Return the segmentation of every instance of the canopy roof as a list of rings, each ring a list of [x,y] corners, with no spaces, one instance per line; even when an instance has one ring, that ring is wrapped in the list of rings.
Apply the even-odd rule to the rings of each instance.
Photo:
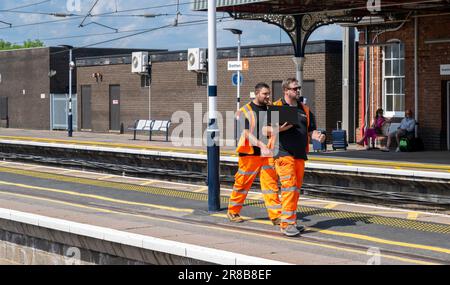
[[[316,12],[344,10],[347,16],[364,16],[372,14],[368,8],[367,0],[353,0],[349,1],[337,0],[217,0],[217,10],[221,12],[240,13],[267,14],[274,14],[289,15]],[[450,10],[450,0],[399,0],[395,1],[391,0],[381,0],[373,2],[379,2],[381,5],[381,11],[378,13],[407,12],[416,10],[437,11],[442,12],[443,9]],[[198,11],[206,11],[208,7],[208,0],[195,0],[193,4],[193,10]]]

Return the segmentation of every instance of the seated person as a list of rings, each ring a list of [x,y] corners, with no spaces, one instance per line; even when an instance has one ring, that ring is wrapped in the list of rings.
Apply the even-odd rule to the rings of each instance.
[[[408,109],[405,113],[406,117],[401,121],[401,124],[397,130],[397,131],[393,132],[389,134],[387,143],[386,147],[381,149],[382,151],[386,151],[388,152],[391,145],[392,141],[395,137],[397,143],[397,147],[396,152],[399,152],[400,150],[399,146],[401,138],[405,137],[409,134],[413,133],[415,130],[416,122],[414,118],[413,117],[413,113],[412,111]]]
[[[372,124],[371,128],[366,129],[364,136],[361,140],[357,142],[357,144],[362,146],[366,145],[366,149],[369,149],[369,138],[372,138],[373,142],[376,139],[377,135],[381,135],[382,133],[382,128],[385,123],[389,122],[383,115],[384,111],[381,108],[376,111],[376,115],[372,123]]]

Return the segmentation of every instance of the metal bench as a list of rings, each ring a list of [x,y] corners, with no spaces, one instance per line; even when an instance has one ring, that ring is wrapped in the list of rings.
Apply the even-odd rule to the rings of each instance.
[[[133,130],[134,134],[133,140],[136,140],[136,135],[138,131],[148,131],[150,132],[151,127],[153,123],[153,120],[136,120],[133,127],[128,128],[128,130]]]
[[[152,133],[158,131],[167,133],[166,134],[166,142],[168,141],[169,127],[170,129],[171,122],[170,120],[166,121],[167,120],[154,120],[152,126],[151,124],[150,133],[150,142],[152,139]]]

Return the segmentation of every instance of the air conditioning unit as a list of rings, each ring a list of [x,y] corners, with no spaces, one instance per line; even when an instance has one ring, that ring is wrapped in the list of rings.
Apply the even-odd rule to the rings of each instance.
[[[188,50],[188,59],[187,57],[188,63],[188,70],[191,71],[206,71],[207,61],[207,49],[201,48],[191,48],[189,49]]]
[[[149,62],[149,56],[148,52],[133,52],[132,55],[132,73],[146,73],[148,72]]]

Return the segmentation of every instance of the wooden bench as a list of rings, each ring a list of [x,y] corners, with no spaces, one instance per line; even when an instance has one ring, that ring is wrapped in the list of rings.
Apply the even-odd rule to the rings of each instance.
[[[153,122],[152,120],[136,120],[133,127],[129,127],[128,130],[132,130],[134,133],[133,141],[134,140],[136,140],[136,135],[138,131],[149,131],[150,133],[150,129]]]
[[[166,136],[166,142],[168,141],[169,129],[170,129],[171,121],[169,120],[154,120],[152,126],[151,124],[150,133],[150,142],[152,139],[152,133],[155,132],[165,132]]]

